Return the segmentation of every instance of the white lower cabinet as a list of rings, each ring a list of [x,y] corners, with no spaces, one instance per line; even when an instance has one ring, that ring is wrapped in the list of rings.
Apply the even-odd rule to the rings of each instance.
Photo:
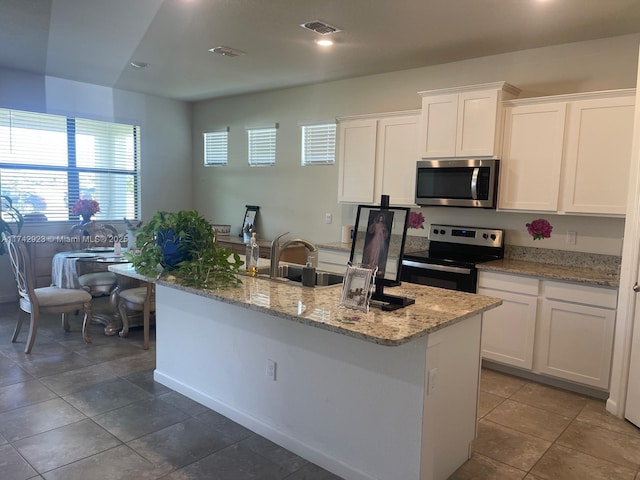
[[[478,293],[504,299],[503,305],[483,315],[482,351],[483,358],[536,373],[606,390],[609,385],[617,296],[617,289],[546,280],[525,276],[480,271]]]
[[[318,250],[318,269],[336,273],[344,274],[346,270],[347,264],[350,258],[350,251],[342,251],[319,247]]]
[[[482,352],[483,357],[491,360],[529,370],[533,368],[534,341],[538,298],[538,280],[520,276],[507,279],[505,275],[499,274],[480,272],[480,286],[478,290],[478,294],[500,298],[504,301],[500,307],[483,313]]]

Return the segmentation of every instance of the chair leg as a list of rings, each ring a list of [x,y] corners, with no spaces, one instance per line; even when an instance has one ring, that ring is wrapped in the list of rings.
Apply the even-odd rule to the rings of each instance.
[[[39,310],[32,310],[30,317],[30,325],[28,337],[27,342],[25,349],[25,354],[30,354],[34,344],[38,328],[39,318]]]
[[[70,331],[70,327],[69,322],[68,313],[62,313],[62,325],[65,332],[69,332]]]
[[[84,313],[85,311],[82,327],[82,334],[83,338],[86,343],[92,343],[91,335],[90,337],[88,330],[89,325],[92,320],[92,309],[90,301],[84,304]]]
[[[13,343],[15,343],[20,332],[24,318],[25,313],[21,308],[18,313],[18,317],[17,321],[11,341]]]
[[[119,311],[123,326],[121,331],[119,333],[120,337],[127,337],[129,330],[129,322],[126,307],[124,301],[119,301],[118,306],[118,311]]]

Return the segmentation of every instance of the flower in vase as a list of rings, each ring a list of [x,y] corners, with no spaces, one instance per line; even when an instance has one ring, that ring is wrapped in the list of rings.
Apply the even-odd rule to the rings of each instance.
[[[539,239],[550,238],[553,227],[551,225],[547,220],[543,219],[538,219],[526,224],[527,231],[533,238],[535,240]]]
[[[98,202],[92,199],[78,199],[75,203],[72,208],[72,215],[79,215],[83,217],[90,217],[101,211],[100,210],[100,207]]]

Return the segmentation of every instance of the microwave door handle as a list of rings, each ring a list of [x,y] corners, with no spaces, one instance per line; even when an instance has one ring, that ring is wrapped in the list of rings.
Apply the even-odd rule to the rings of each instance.
[[[478,190],[478,183],[479,167],[475,167],[472,174],[471,181],[471,197],[474,201],[478,199],[477,188]]]

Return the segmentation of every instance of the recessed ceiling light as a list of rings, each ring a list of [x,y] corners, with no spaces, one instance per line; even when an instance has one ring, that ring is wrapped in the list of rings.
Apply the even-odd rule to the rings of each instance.
[[[332,46],[334,42],[330,40],[326,39],[320,39],[315,41],[319,46],[326,47]]]
[[[131,61],[130,64],[131,67],[135,69],[145,69],[149,67],[149,63],[141,61]]]
[[[209,49],[209,52],[216,53],[221,55],[230,57],[234,57],[242,55],[246,55],[246,52],[240,50],[225,46],[219,46]]]

